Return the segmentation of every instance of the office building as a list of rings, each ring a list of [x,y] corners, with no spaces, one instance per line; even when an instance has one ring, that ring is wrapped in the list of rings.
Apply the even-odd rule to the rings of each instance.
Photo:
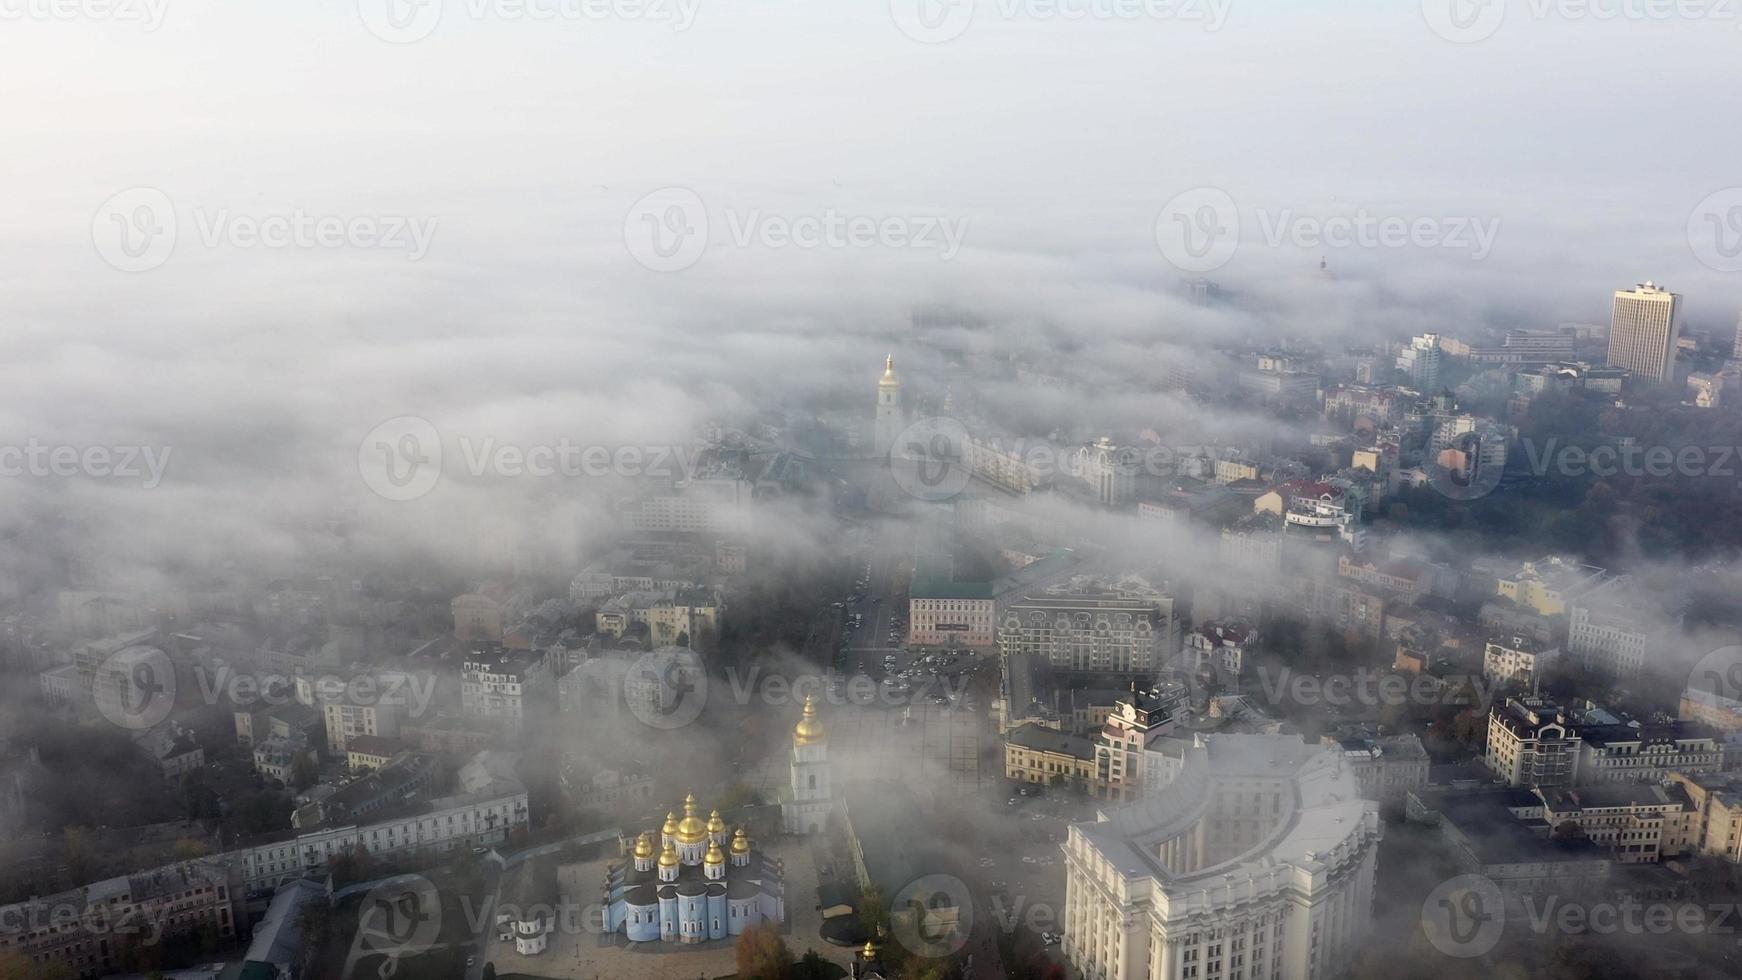
[[[1607,362],[1612,366],[1625,368],[1636,377],[1659,384],[1672,382],[1675,377],[1675,358],[1681,331],[1681,296],[1648,281],[1630,290],[1619,290],[1615,292]]]
[[[1268,980],[1302,980],[1339,975],[1369,935],[1380,826],[1377,803],[1362,799],[1354,774],[1336,749],[1306,745],[1293,736],[1211,735],[1197,738],[1168,792],[1100,813],[1096,822],[1072,824],[1066,844],[1066,903],[1061,952],[1080,976],[1102,980],[1258,977]]]

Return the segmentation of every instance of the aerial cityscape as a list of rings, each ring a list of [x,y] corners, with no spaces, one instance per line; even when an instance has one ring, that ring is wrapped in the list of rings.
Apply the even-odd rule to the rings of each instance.
[[[762,0],[724,9],[694,0],[327,0],[280,8],[187,0],[0,0],[4,124],[0,400],[0,980],[835,980],[1310,980],[1742,977],[1742,175],[1742,132],[1729,120],[1739,17],[1718,1],[1443,0],[1306,6],[1278,0]]]

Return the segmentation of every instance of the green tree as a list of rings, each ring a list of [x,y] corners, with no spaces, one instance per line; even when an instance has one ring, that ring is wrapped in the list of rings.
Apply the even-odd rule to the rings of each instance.
[[[829,980],[834,971],[815,949],[810,949],[799,960],[791,974],[797,980]]]
[[[318,771],[312,753],[306,751],[298,755],[292,765],[290,775],[290,783],[293,789],[299,792],[313,785],[318,779]]]

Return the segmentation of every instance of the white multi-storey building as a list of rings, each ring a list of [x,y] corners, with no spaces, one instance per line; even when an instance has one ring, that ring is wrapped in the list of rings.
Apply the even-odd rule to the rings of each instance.
[[[510,650],[494,648],[471,653],[463,663],[462,686],[462,709],[465,714],[493,721],[510,733],[519,732],[524,724],[528,699],[550,688],[554,679],[546,652],[541,650]]]
[[[1580,737],[1568,713],[1555,703],[1539,698],[1511,698],[1490,710],[1485,761],[1490,771],[1511,786],[1571,786],[1576,780],[1579,758]]]
[[[1170,662],[1180,649],[1181,628],[1173,596],[1145,589],[1076,587],[1051,590],[1008,605],[996,631],[1000,651],[1006,657],[1025,652],[1056,670],[1125,673],[1151,672]]]
[[[427,808],[370,824],[317,830],[290,838],[258,843],[229,852],[223,856],[239,864],[248,890],[265,889],[325,869],[332,857],[362,848],[372,855],[428,851],[446,852],[455,848],[494,844],[505,840],[510,830],[528,823],[528,798],[525,788],[513,771],[518,755],[484,751],[462,767],[457,776],[460,794],[430,801]]]
[[[1486,643],[1484,652],[1483,673],[1488,680],[1504,684],[1516,684],[1533,688],[1542,680],[1545,672],[1559,658],[1559,649],[1539,641],[1533,636],[1497,636]]]
[[[1396,368],[1408,375],[1413,386],[1424,392],[1432,392],[1439,387],[1444,352],[1437,334],[1429,333],[1413,337],[1408,346],[1404,347],[1395,362]]]
[[[1079,473],[1095,492],[1098,501],[1104,506],[1117,508],[1126,506],[1135,497],[1136,471],[1135,454],[1115,445],[1108,437],[1103,437],[1095,443],[1078,450],[1077,461]]]
[[[1353,773],[1337,749],[1306,745],[1292,736],[1214,735],[1198,737],[1168,792],[1099,815],[1096,822],[1071,825],[1065,848],[1067,877],[1063,953],[1086,980],[1300,980],[1338,975],[1369,933],[1380,827],[1377,803],[1362,799]]]
[[[1652,608],[1644,596],[1632,588],[1630,578],[1622,575],[1571,603],[1567,650],[1589,668],[1614,678],[1637,677],[1650,654],[1652,645],[1671,621],[1661,610]]]
[[[1619,290],[1615,292],[1607,360],[1609,365],[1624,368],[1640,379],[1660,383],[1672,382],[1675,376],[1675,361],[1681,326],[1681,296],[1648,281],[1631,290]]]

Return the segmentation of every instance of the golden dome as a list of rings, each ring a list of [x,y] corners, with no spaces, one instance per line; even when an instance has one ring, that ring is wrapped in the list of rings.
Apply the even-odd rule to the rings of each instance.
[[[796,745],[807,745],[823,741],[826,737],[824,727],[817,718],[814,695],[807,695],[801,718],[794,731]]]
[[[719,846],[717,842],[710,842],[709,846],[704,857],[704,863],[708,865],[718,865],[726,863],[725,853]]]
[[[678,867],[680,860],[678,853],[674,844],[669,843],[665,845],[658,862],[661,867]]]
[[[733,854],[746,854],[750,852],[751,848],[750,842],[743,828],[739,828],[736,833],[731,843],[731,850]]]
[[[893,386],[899,384],[893,368],[893,357],[891,353],[886,359],[886,369],[880,381],[880,386]]]
[[[709,834],[721,834],[725,832],[727,828],[717,809],[711,812],[710,817],[707,823],[707,830]]]
[[[679,842],[690,844],[700,843],[707,835],[707,827],[697,814],[698,807],[693,794],[687,797],[684,804],[685,816],[676,826],[675,834]]]
[[[661,831],[662,835],[675,835],[678,831],[678,822],[674,812],[668,812],[668,813]]]
[[[865,944],[862,950],[863,957],[867,960],[874,960],[877,955],[877,949],[873,939],[868,939]]]
[[[652,858],[655,852],[651,834],[644,831],[638,838],[634,847],[634,857],[639,858]]]

